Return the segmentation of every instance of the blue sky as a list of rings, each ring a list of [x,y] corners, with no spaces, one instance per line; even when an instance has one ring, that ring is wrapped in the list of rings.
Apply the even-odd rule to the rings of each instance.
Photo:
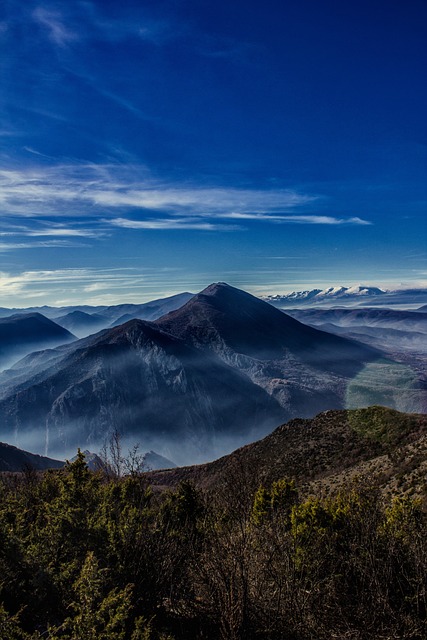
[[[427,286],[427,127],[426,122],[427,6],[424,0],[317,1],[303,0],[228,2],[221,0],[23,1],[3,0],[0,10],[0,306],[56,304],[140,302],[185,290],[196,291],[219,279],[256,293],[275,293],[341,284],[365,283],[386,286]]]

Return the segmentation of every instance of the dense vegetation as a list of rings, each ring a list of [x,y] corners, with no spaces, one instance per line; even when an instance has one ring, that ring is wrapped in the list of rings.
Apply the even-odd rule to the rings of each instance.
[[[284,479],[261,487],[246,468],[236,469],[213,491],[204,493],[185,482],[175,490],[164,493],[152,492],[144,474],[132,473],[124,478],[89,471],[82,454],[63,470],[2,476],[0,484],[0,637],[4,640],[61,640],[122,640],[241,639],[262,638],[266,640],[408,638],[421,639],[427,636],[427,551],[426,516],[416,499],[400,496],[387,504],[375,484],[357,480],[333,496],[301,496],[294,480]]]

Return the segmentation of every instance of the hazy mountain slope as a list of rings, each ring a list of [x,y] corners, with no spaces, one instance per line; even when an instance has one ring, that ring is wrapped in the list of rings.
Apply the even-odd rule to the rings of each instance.
[[[286,314],[291,316],[305,323],[316,326],[327,323],[348,327],[355,326],[383,327],[403,330],[404,331],[415,331],[427,333],[427,313],[416,311],[381,309],[321,309],[313,308],[311,309],[297,309],[286,310]]]
[[[75,310],[63,316],[55,318],[56,323],[70,331],[76,336],[81,338],[101,330],[109,325],[109,319],[99,314],[91,314],[83,312],[79,310]]]
[[[37,307],[19,308],[9,308],[0,307],[0,317],[4,317],[12,315],[25,315],[31,313],[39,313],[48,318],[54,320],[58,317],[66,315],[77,310],[90,314],[98,312],[99,313],[107,307],[103,306],[77,305],[56,307],[45,305]]]
[[[338,326],[331,323],[326,324],[316,325],[319,329],[365,343],[389,353],[394,353],[398,350],[403,351],[418,351],[423,353],[427,352],[427,334],[415,331],[406,331],[389,327],[364,325]]]
[[[172,296],[139,305],[120,305],[121,311],[120,316],[116,316],[116,318],[112,324],[113,327],[133,319],[139,319],[151,321],[155,320],[168,313],[179,308],[191,299],[194,294],[186,292]]]
[[[15,315],[0,319],[0,367],[3,368],[10,365],[16,360],[36,349],[43,349],[50,346],[54,346],[73,341],[77,338],[71,333],[46,317],[39,313],[31,313],[33,314]]]
[[[70,321],[74,318],[77,322],[85,317],[80,315],[99,317],[104,321],[103,327],[109,326],[119,318],[126,316],[119,324],[134,318],[146,319],[149,320],[157,318],[166,313],[177,308],[189,300],[193,294],[186,292],[139,304],[123,304],[106,306],[104,305],[93,306],[87,305],[77,305],[57,307],[46,306],[15,309],[0,308],[0,318],[12,315],[23,315],[31,313],[40,313],[47,317],[56,321],[61,319],[60,325],[63,319],[72,314]]]
[[[426,495],[425,475],[427,471],[427,415],[401,413],[382,407],[370,407],[365,409],[341,411],[326,411],[309,420],[295,419],[279,427],[263,439],[248,445],[214,462],[171,470],[148,473],[148,478],[153,485],[164,486],[175,486],[181,481],[188,480],[206,488],[218,487],[228,477],[235,478],[249,474],[254,477],[256,483],[268,483],[286,476],[295,478],[300,486],[305,484],[307,492],[312,487],[321,485],[330,489],[358,474],[376,474],[376,478],[385,489],[411,490]]]
[[[77,342],[74,349],[65,350],[62,356],[48,354],[46,370],[38,362],[35,375],[19,378],[19,383],[9,389],[0,403],[0,421],[4,433],[15,434],[23,441],[35,432],[40,433],[41,451],[73,450],[78,446],[101,444],[113,428],[140,441],[143,448],[151,448],[164,451],[166,447],[178,447],[178,455],[172,456],[179,461],[217,455],[223,450],[222,438],[235,438],[241,442],[247,441],[272,427],[282,413],[278,404],[261,388],[211,354],[203,355],[149,323],[136,320]]]
[[[65,463],[61,461],[30,453],[8,444],[0,442],[0,472],[12,472],[21,471],[28,467],[38,470],[42,470],[52,468],[59,468],[63,467]]]

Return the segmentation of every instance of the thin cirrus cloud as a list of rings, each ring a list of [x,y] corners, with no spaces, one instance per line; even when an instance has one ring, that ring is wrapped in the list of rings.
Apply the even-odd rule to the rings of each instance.
[[[144,268],[143,270],[130,268],[67,268],[63,269],[41,270],[34,269],[14,274],[0,271],[0,305],[9,305],[17,304],[22,307],[22,300],[27,300],[27,304],[31,304],[31,299],[43,297],[46,304],[52,304],[56,306],[86,302],[90,304],[117,304],[122,301],[128,301],[129,296],[137,296],[139,300],[149,300],[154,298],[149,294],[151,290],[169,295],[175,292],[170,290],[171,282],[171,272],[176,273],[177,269],[159,268]],[[79,300],[74,299],[77,291]],[[189,283],[185,281],[182,286]]]
[[[149,14],[145,7],[139,7],[136,13],[131,18],[116,16],[114,20],[102,13],[101,7],[92,2],[84,2],[66,5],[62,4],[44,6],[40,4],[34,7],[31,17],[34,23],[40,26],[52,44],[60,48],[65,48],[75,41],[101,40],[112,43],[124,41],[130,38],[137,38],[148,43],[158,45],[181,36],[187,30],[175,21],[157,18]]]
[[[247,189],[234,187],[189,185],[182,186],[170,181],[154,180],[145,167],[122,167],[114,165],[82,165],[61,165],[38,169],[0,171],[0,202],[4,214],[35,217],[48,214],[52,217],[69,217],[102,216],[102,223],[121,228],[162,230],[179,229],[212,231],[242,229],[238,221],[254,221],[279,224],[334,225],[371,225],[370,221],[357,217],[340,217],[328,215],[298,213],[301,209],[321,200],[320,196],[289,189]],[[53,228],[49,230],[34,230],[29,235],[84,236],[99,235],[99,231]],[[134,220],[116,214],[117,209],[139,212],[144,216],[151,212],[146,218]]]
[[[227,231],[240,229],[241,227],[236,225],[216,224],[197,219],[186,218],[151,219],[138,221],[120,218],[116,218],[109,221],[111,225],[118,227],[129,229],[164,230],[192,230],[215,231]]]
[[[67,46],[71,42],[78,40],[78,35],[65,25],[65,21],[60,12],[40,6],[39,6],[34,9],[32,16],[35,22],[41,26],[46,31],[49,38],[54,44],[62,48]]]
[[[105,235],[105,232],[97,229],[82,229],[56,227],[52,228],[48,228],[35,230],[28,230],[21,234],[31,237],[71,237],[94,238],[102,236],[100,235]]]
[[[256,214],[233,212],[228,214],[223,214],[219,217],[242,220],[256,220],[269,221],[279,223],[310,224],[333,225],[340,225],[344,224],[357,225],[371,225],[372,222],[362,219],[359,217],[339,218],[331,216],[317,215],[284,215]]]
[[[8,243],[4,242],[0,242],[0,253],[9,251],[13,251],[23,249],[32,249],[55,248],[84,248],[90,246],[85,244],[76,242],[72,242],[64,240],[53,240],[51,241],[46,241],[24,242],[14,242]]]
[[[0,202],[4,214],[36,216],[41,210],[52,215],[70,215],[71,204],[74,216],[84,215],[89,207],[93,214],[96,208],[105,215],[110,210],[121,208],[148,210],[177,214],[210,217],[225,214],[232,209],[248,214],[281,211],[303,206],[315,201],[319,197],[289,189],[266,190],[216,186],[209,187],[194,185],[183,187],[172,182],[151,179],[145,167],[126,167],[111,165],[76,164],[39,168],[0,170]]]

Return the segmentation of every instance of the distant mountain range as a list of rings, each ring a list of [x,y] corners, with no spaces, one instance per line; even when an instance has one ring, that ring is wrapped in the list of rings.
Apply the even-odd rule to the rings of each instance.
[[[131,319],[137,319],[154,320],[171,311],[180,307],[194,295],[185,291],[179,294],[141,304],[123,304],[108,306],[90,306],[86,305],[62,307],[54,307],[46,306],[23,309],[14,309],[0,308],[0,318],[21,315],[38,314],[55,321],[56,323],[74,333],[79,337],[84,337],[102,329],[121,324]]]
[[[367,405],[376,402],[406,410],[421,410],[426,396],[424,383],[384,358],[381,352],[366,345],[307,326],[257,298],[223,283],[215,283],[191,298],[183,306],[154,322],[135,320],[57,348],[29,355],[0,376],[0,425],[3,439],[21,444],[39,439],[38,452],[63,457],[77,448],[98,448],[111,431],[117,429],[127,438],[140,442],[144,449],[153,449],[181,464],[215,457],[267,433],[277,424],[295,416],[309,417],[325,409]]]
[[[305,305],[310,306],[317,305],[332,306],[330,305],[357,306],[367,306],[408,305],[414,306],[423,304],[427,302],[427,289],[423,288],[415,289],[387,290],[361,285],[356,285],[349,287],[339,286],[326,288],[292,292],[288,294],[265,295],[262,299],[280,308],[289,308],[295,306]]]
[[[418,331],[423,333],[427,333],[427,312],[416,311],[381,309],[332,309],[306,308],[295,310],[287,310],[287,314],[305,323],[317,326],[326,323],[331,323],[343,327],[358,327],[363,325],[369,327],[380,327],[398,329],[405,331]]]

